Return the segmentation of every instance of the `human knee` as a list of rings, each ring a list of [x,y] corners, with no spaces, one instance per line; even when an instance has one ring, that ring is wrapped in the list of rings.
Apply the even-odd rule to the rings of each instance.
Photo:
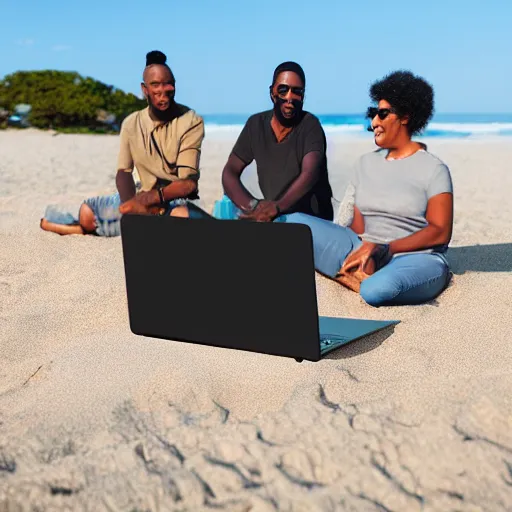
[[[96,223],[95,216],[93,211],[86,203],[82,203],[79,213],[79,222],[82,228],[87,232],[93,232],[96,228]]]
[[[379,307],[386,304],[399,294],[399,290],[391,283],[386,283],[379,279],[372,278],[368,278],[361,282],[360,291],[360,295],[366,303],[374,307]]]
[[[189,216],[189,211],[187,207],[188,206],[178,206],[174,208],[173,208],[170,214],[170,216],[177,217],[188,218]]]
[[[46,218],[42,218],[40,222],[40,228],[43,230],[48,231],[49,229],[49,223]]]
[[[296,213],[286,214],[285,215],[286,222],[292,223],[307,224],[308,224],[312,217],[308,215],[300,212],[294,212]]]

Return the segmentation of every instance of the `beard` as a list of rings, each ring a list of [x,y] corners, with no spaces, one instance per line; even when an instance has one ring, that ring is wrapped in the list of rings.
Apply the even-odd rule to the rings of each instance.
[[[163,121],[168,120],[168,118],[173,116],[175,104],[174,98],[175,96],[174,91],[168,96],[169,100],[169,106],[164,111],[155,106],[150,97],[146,96],[147,103],[153,115],[159,120]]]
[[[273,111],[276,118],[281,125],[285,127],[291,127],[295,126],[299,123],[302,118],[303,110],[303,102],[299,100],[291,100],[294,107],[294,115],[290,118],[283,116],[282,108],[287,102],[281,98],[275,96]]]

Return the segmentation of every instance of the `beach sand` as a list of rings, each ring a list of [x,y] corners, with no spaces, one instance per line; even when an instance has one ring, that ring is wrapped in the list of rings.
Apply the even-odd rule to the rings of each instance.
[[[121,240],[87,236],[60,236],[39,230],[39,221],[48,203],[79,204],[85,197],[113,192],[118,136],[60,135],[30,130],[0,132],[0,511],[49,510],[191,511],[219,509],[233,511],[503,511],[512,509],[512,204],[511,139],[424,139],[430,150],[451,167],[455,190],[455,227],[448,257],[455,275],[450,286],[436,301],[420,306],[372,309],[353,293],[317,274],[319,313],[323,315],[402,321],[394,329],[352,343],[316,363],[247,352],[139,337],[129,330]],[[236,135],[206,134],[202,155],[201,204],[209,212],[221,194],[220,173]],[[374,149],[373,141],[329,134],[329,168],[336,197],[342,197],[349,167],[362,153]],[[254,188],[254,174],[247,178]]]

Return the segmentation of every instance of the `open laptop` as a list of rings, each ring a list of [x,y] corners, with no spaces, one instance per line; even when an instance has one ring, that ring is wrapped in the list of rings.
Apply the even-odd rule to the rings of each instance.
[[[133,333],[139,335],[263,353],[315,361],[345,344],[399,322],[323,317],[318,315],[311,229],[303,224],[279,223],[263,223],[235,220],[217,220],[194,205],[190,219],[161,216],[125,215],[120,220],[130,326]]]

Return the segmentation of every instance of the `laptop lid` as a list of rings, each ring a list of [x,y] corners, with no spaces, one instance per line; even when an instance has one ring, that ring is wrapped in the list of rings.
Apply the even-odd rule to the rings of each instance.
[[[313,257],[312,235],[309,227],[301,224],[264,223],[206,218],[189,219],[152,216],[126,215],[120,220],[130,323],[131,330],[136,334],[154,337],[305,359],[316,361],[320,359],[319,327]]]

